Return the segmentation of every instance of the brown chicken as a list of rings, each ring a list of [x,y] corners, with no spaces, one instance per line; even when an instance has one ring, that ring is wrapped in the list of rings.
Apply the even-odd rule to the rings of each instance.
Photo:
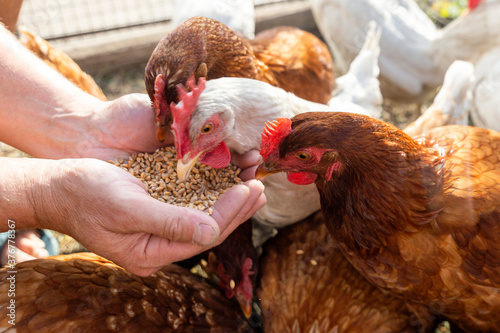
[[[285,171],[289,181],[299,184],[315,183],[320,193],[321,206],[329,229],[347,258],[372,284],[401,297],[413,310],[418,311],[422,323],[439,314],[446,316],[467,331],[500,331],[500,291],[500,134],[495,131],[463,126],[447,126],[434,129],[421,138],[413,139],[392,125],[365,116],[346,113],[311,113],[296,115],[293,120],[282,118],[269,125],[263,134],[261,150],[264,162],[256,172],[259,177],[269,173]]]
[[[261,275],[258,293],[264,320],[264,332],[394,332],[411,331],[417,328],[411,326],[412,318],[403,301],[397,298],[386,295],[367,281],[344,257],[332,237],[328,234],[322,213],[319,212],[300,222],[280,231],[277,236],[266,243],[263,253],[260,267]]]
[[[146,88],[153,105],[157,127],[157,138],[162,141],[171,122],[170,104],[179,102],[177,92],[177,85],[186,83],[191,74],[195,73],[195,78],[204,77],[208,80],[223,77],[239,77],[257,79],[282,88],[308,100],[325,103],[330,99],[334,84],[333,62],[327,46],[312,34],[293,27],[278,27],[260,33],[252,40],[246,39],[218,21],[203,17],[194,17],[184,22],[165,36],[159,43],[151,55],[145,70],[145,80]]]
[[[218,284],[225,294],[228,299],[235,299],[239,304],[246,318],[250,318],[252,311],[254,289],[258,264],[258,260],[257,251],[253,245],[252,240],[252,221],[249,220],[242,224],[226,238],[223,243],[213,249],[209,250],[207,263],[204,269]]]
[[[252,332],[251,327],[233,304],[229,302],[219,290],[199,277],[176,265],[169,265],[149,277],[138,277],[107,260],[91,253],[80,253],[24,262],[16,265],[15,274],[6,269],[0,270],[0,326],[21,332],[109,332],[113,331],[138,332]],[[11,299],[15,299],[15,327],[10,324],[8,305]],[[9,290],[12,280],[8,280],[13,275],[15,279],[15,297],[9,298]]]
[[[106,102],[107,98],[91,76],[82,70],[67,54],[60,50],[53,47],[46,41],[44,39],[22,27],[18,27],[19,39],[22,44],[40,58],[47,64],[59,72],[81,89],[86,92]]]

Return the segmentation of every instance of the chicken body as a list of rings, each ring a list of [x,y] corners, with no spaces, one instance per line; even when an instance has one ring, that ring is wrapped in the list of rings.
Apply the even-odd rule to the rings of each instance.
[[[475,65],[474,80],[470,87],[470,91],[472,96],[471,104],[471,117],[474,124],[479,127],[493,129],[500,132],[500,113],[498,107],[500,103],[500,47],[489,51],[481,57]]]
[[[321,211],[296,224],[281,230],[276,237],[268,241],[264,247],[260,269],[261,270],[260,287],[258,291],[264,322],[264,332],[394,332],[411,331],[417,327],[411,327],[410,314],[402,300],[383,293],[371,284],[344,258],[332,236],[329,235]]]
[[[382,29],[380,45],[381,53],[379,58],[381,89],[384,97],[397,101],[410,102],[421,100],[432,90],[442,83],[445,72],[454,60],[465,60],[474,62],[485,51],[500,44],[500,22],[497,18],[500,14],[500,4],[495,0],[485,0],[468,14],[454,21],[442,29],[437,29],[434,24],[420,8],[414,0],[394,0],[390,1],[368,0],[313,0],[311,4],[315,20],[322,35],[334,54],[339,72],[344,73],[361,48],[363,39],[370,21],[375,20]]]
[[[1,327],[21,332],[175,332],[252,332],[251,328],[235,306],[228,301],[216,288],[179,266],[170,265],[148,277],[138,277],[107,260],[91,253],[79,253],[29,261],[17,264],[13,274],[6,269],[0,270],[0,299]],[[11,273],[15,276],[16,325],[12,326],[8,321],[9,290]]]
[[[178,165],[189,165],[194,161],[193,157],[201,153],[200,161],[213,167],[224,167],[211,164],[212,161],[230,160],[229,151],[241,154],[259,148],[262,130],[266,121],[280,117],[291,117],[302,112],[342,110],[370,115],[379,118],[381,114],[380,106],[382,101],[377,79],[378,36],[374,26],[373,34],[367,40],[366,46],[352,65],[350,72],[338,79],[339,85],[335,95],[329,100],[328,105],[310,102],[284,90],[256,80],[240,78],[223,78],[207,81],[204,90],[195,92],[200,96],[190,95],[183,100],[182,112],[176,111],[173,124],[177,151]],[[265,180],[267,204],[253,216],[259,223],[275,227],[281,227],[299,221],[320,209],[318,192],[314,186],[298,186],[287,181],[283,175],[272,175]],[[203,131],[209,124],[213,124],[210,134]],[[190,91],[203,89],[191,86]],[[187,108],[188,104],[193,105],[194,111]],[[361,87],[370,87],[365,92]],[[223,144],[227,149],[218,148]],[[178,176],[186,173],[178,171]]]
[[[471,109],[471,96],[470,87],[474,79],[474,67],[470,62],[462,61],[455,61],[446,72],[443,84],[430,107],[416,120],[407,126],[404,130],[408,135],[412,136],[421,135],[434,128],[442,126],[455,124],[462,125],[467,125],[469,116]]]
[[[437,128],[415,141],[392,125],[364,116],[345,113],[305,113],[294,117],[291,127],[284,121],[276,121],[263,143],[262,148],[265,164],[259,167],[258,175],[285,170],[290,181],[305,184],[315,182],[320,193],[321,205],[330,231],[351,263],[373,284],[400,297],[420,314],[420,319],[442,314],[469,331],[500,331],[498,316],[500,306],[500,133],[490,130],[456,125]]]
[[[196,78],[204,77],[208,80],[223,77],[237,77],[257,79],[292,92],[308,100],[325,103],[329,100],[334,86],[333,62],[327,46],[312,34],[293,27],[280,27],[259,33],[254,40],[248,40],[218,21],[203,17],[195,17],[186,21],[165,36],[159,43],[151,55],[145,70],[147,91],[152,101],[158,126],[157,137],[162,140],[171,122],[170,103],[178,103],[177,84],[186,84],[189,77],[194,73]]]

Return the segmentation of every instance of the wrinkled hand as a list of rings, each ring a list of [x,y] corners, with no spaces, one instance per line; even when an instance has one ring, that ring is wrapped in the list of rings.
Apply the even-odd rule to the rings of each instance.
[[[88,136],[87,140],[83,140],[76,146],[78,156],[83,157],[90,157],[108,160],[127,156],[134,152],[152,152],[158,148],[174,144],[173,134],[169,131],[163,143],[158,142],[155,136],[155,128],[154,117],[149,97],[145,94],[129,94],[121,97],[111,102],[102,102],[102,108],[94,111],[90,121]]]
[[[150,197],[142,183],[136,178],[125,171],[108,163],[93,159],[55,160],[58,165],[53,171],[50,184],[43,183],[33,188],[32,193],[36,213],[43,226],[71,235],[90,250],[111,260],[138,275],[149,275],[166,265],[173,262],[188,258],[222,242],[238,225],[251,217],[265,202],[262,183],[254,180],[235,186],[223,194],[213,207],[212,215],[193,209],[173,206],[159,201]]]

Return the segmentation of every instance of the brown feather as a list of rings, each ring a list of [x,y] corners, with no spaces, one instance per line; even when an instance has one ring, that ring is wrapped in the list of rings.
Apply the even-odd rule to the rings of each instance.
[[[187,20],[170,32],[158,43],[149,60],[145,70],[147,91],[152,101],[154,100],[154,83],[157,75],[161,73],[165,80],[164,97],[168,105],[179,102],[176,87],[179,83],[185,85],[190,75],[195,72],[203,62],[206,66],[206,80],[224,77],[239,77],[256,79],[284,89],[311,101],[326,103],[329,99],[334,86],[333,61],[326,45],[313,35],[296,28],[277,28],[257,35],[254,41],[250,41],[216,20],[203,17],[195,17]],[[168,114],[165,124],[171,124],[171,116]]]
[[[401,297],[410,304],[419,304],[427,308],[435,315],[444,315],[457,322],[464,329],[474,331],[500,331],[498,316],[500,309],[500,253],[499,249],[500,235],[500,133],[489,130],[462,126],[448,126],[434,129],[423,137],[414,140],[393,126],[365,116],[343,113],[310,113],[296,116],[292,123],[293,132],[280,144],[280,158],[284,159],[298,149],[311,146],[334,148],[337,152],[342,166],[329,182],[321,177],[328,166],[319,164],[312,170],[319,175],[316,184],[320,192],[322,208],[333,236],[340,242],[342,250],[351,263],[372,283]]]
[[[279,232],[277,236],[266,244],[262,257],[260,286],[258,293],[264,319],[264,328],[266,332],[312,332],[316,330],[320,332],[393,332],[416,331],[416,327],[412,328],[410,324],[410,314],[402,300],[386,295],[367,281],[343,256],[333,238],[328,234],[322,213],[317,213],[308,218]]]
[[[167,266],[151,276],[142,278],[129,273],[120,267],[94,254],[84,253],[60,256],[24,262],[16,265],[16,330],[24,332],[107,332],[114,331],[135,332],[139,331],[156,332],[252,332],[251,327],[230,302],[223,296],[219,290],[188,271],[176,265]],[[6,306],[10,302],[7,291],[0,294],[0,326],[7,328],[11,327]],[[6,268],[0,271],[0,288],[3,292],[8,284],[6,279],[11,275]]]

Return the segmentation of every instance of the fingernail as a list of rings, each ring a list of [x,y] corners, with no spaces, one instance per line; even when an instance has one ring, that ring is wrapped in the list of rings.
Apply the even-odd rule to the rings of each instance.
[[[211,245],[215,242],[216,238],[216,234],[215,229],[211,226],[206,224],[200,223],[194,232],[193,236],[193,240],[192,240],[194,244],[202,246],[209,246]]]

